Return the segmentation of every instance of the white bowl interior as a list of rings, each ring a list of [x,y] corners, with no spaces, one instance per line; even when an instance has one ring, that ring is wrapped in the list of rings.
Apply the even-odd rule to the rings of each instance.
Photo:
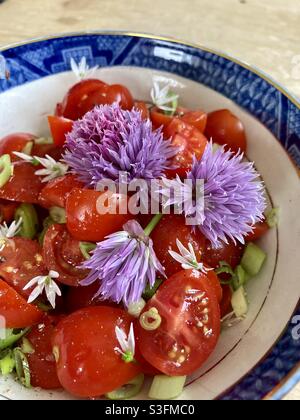
[[[228,389],[252,369],[269,351],[286,326],[299,298],[299,283],[296,273],[300,272],[300,261],[297,250],[300,236],[299,216],[300,200],[299,179],[294,167],[284,149],[271,133],[257,120],[225,97],[202,85],[183,78],[166,73],[131,67],[115,67],[96,70],[96,76],[110,83],[124,83],[137,99],[150,100],[149,94],[154,78],[161,81],[171,80],[176,91],[180,93],[182,105],[192,108],[202,108],[207,111],[223,108],[228,108],[241,118],[246,127],[248,138],[248,158],[254,161],[264,180],[273,205],[280,208],[280,223],[277,229],[271,230],[261,241],[261,246],[268,252],[268,259],[260,275],[248,284],[247,289],[250,302],[250,311],[245,321],[223,332],[216,351],[202,369],[189,378],[184,392],[180,398],[193,400],[206,399],[213,399]],[[52,114],[56,103],[61,100],[68,88],[75,83],[75,76],[70,72],[43,78],[0,94],[0,138],[10,133],[25,131],[41,135],[49,135],[46,116]],[[68,399],[72,397],[61,391],[49,392],[35,389],[27,390],[22,387],[11,378],[0,378],[0,394],[10,399]],[[147,386],[138,398],[147,398]]]

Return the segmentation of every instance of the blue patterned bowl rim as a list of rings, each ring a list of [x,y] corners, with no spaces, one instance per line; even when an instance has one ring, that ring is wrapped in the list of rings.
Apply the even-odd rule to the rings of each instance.
[[[219,399],[226,400],[270,399],[275,400],[282,399],[300,380],[300,340],[291,340],[293,324],[290,322],[280,339],[276,342],[262,360],[244,377],[230,389],[225,392]],[[38,46],[44,43],[52,43],[56,41],[76,43],[76,39],[100,37],[106,37],[107,42],[112,42],[117,37],[134,40],[135,47],[138,42],[148,41],[154,43],[161,43],[167,46],[196,53],[200,56],[208,54],[214,58],[222,58],[227,64],[232,63],[242,71],[247,71],[248,76],[252,75],[257,80],[262,80],[270,87],[281,93],[285,107],[291,106],[295,107],[300,122],[300,100],[283,86],[261,70],[243,61],[221,51],[174,38],[143,33],[98,30],[57,34],[26,40],[22,42],[0,47],[0,53],[13,60],[18,60],[18,49],[27,47]],[[284,362],[279,358],[284,349],[290,349],[295,357]],[[269,127],[287,150],[289,144],[284,144],[284,140],[280,138],[279,132],[275,131],[270,124]],[[22,85],[24,81],[17,83],[13,86],[6,86],[1,88],[1,79],[0,81],[0,93],[18,85]],[[68,70],[67,68],[49,72],[48,74],[41,74],[38,78]],[[292,138],[298,145],[300,141],[300,125],[299,125],[296,138]],[[140,67],[148,67],[163,70],[158,67],[139,63]],[[296,163],[300,168],[300,155],[296,155]],[[118,64],[130,65],[125,56],[123,62]],[[214,89],[227,96],[221,89],[208,85]],[[300,305],[296,307],[295,314],[300,315]],[[282,119],[283,129],[287,129],[287,122]],[[187,75],[175,72],[182,76],[195,80]],[[268,126],[267,121],[263,121],[263,117],[259,119]],[[286,151],[294,157],[292,150]],[[287,119],[287,111],[282,117]],[[236,102],[242,106],[238,101],[231,97]],[[25,82],[33,80],[29,78]],[[196,80],[204,84],[204,81]]]

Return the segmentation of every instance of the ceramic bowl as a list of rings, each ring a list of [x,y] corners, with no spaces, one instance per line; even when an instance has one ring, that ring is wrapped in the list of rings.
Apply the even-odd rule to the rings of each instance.
[[[298,304],[300,292],[300,260],[299,256],[300,236],[300,224],[299,219],[300,197],[299,180],[296,165],[300,166],[300,103],[268,77],[257,70],[221,53],[204,48],[155,36],[123,33],[82,33],[58,36],[32,41],[2,49],[0,53],[4,56],[10,72],[10,79],[0,79],[0,138],[9,133],[19,131],[27,131],[42,135],[47,135],[46,115],[53,113],[54,106],[75,81],[75,76],[70,70],[70,59],[74,58],[78,62],[84,55],[90,67],[99,66],[95,76],[112,83],[125,83],[137,99],[149,100],[149,92],[154,78],[172,80],[181,96],[181,105],[193,108],[202,108],[208,111],[228,107],[244,121],[248,137],[248,157],[254,161],[265,182],[271,204],[280,208],[280,224],[261,240],[261,246],[268,252],[268,259],[260,275],[248,284],[247,291],[251,303],[249,315],[245,321],[223,332],[217,349],[202,369],[190,377],[181,398],[190,400],[213,399],[223,399],[254,400],[268,397],[279,398],[295,384],[299,378],[298,364],[300,360],[300,315]],[[72,397],[61,391],[49,392],[34,389],[26,390],[11,378],[0,378],[0,394],[7,399],[68,399]],[[139,398],[147,396],[145,389]]]

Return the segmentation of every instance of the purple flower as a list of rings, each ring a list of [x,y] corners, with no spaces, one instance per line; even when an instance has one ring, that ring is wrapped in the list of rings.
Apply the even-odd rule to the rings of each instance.
[[[168,189],[172,189],[173,193],[165,205],[174,205],[178,212],[184,213],[187,220],[194,218],[194,223],[207,239],[211,241],[213,247],[217,248],[221,246],[223,242],[228,243],[228,239],[245,243],[244,237],[253,230],[253,225],[263,219],[263,213],[266,207],[264,184],[259,179],[259,175],[255,169],[253,163],[243,162],[243,154],[234,154],[230,151],[226,151],[221,147],[215,151],[211,142],[207,146],[202,158],[198,161],[194,159],[192,169],[187,175],[187,179],[184,183],[178,178],[174,180],[163,180],[164,186],[161,191],[163,195],[167,195]]]
[[[110,300],[119,303],[122,301],[127,308],[129,304],[139,301],[148,283],[153,288],[156,278],[156,273],[159,272],[164,275],[164,270],[157,258],[153,249],[153,242],[144,232],[139,223],[133,219],[123,226],[124,230],[110,235],[103,241],[98,244],[92,255],[91,259],[84,263],[83,267],[90,270],[89,276],[80,283],[85,287],[99,280],[100,286],[97,296],[101,295],[103,299]]]
[[[161,129],[153,131],[151,121],[142,119],[140,112],[135,110],[129,111],[122,110],[119,104],[97,106],[80,120],[75,122],[72,132],[67,135],[66,145],[67,149],[64,159],[78,178],[88,186],[97,186],[97,183],[103,179],[110,179],[118,182],[120,170],[127,173],[128,182],[134,179],[150,180],[161,177],[165,169],[169,167],[169,161],[176,153],[176,148],[172,146],[170,141],[164,140]]]

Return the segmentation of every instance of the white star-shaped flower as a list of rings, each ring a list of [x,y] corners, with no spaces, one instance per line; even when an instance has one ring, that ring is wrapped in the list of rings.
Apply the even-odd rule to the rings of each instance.
[[[122,329],[117,326],[116,325],[115,331],[117,339],[120,345],[120,348],[116,346],[115,351],[116,351],[122,355],[122,359],[127,363],[131,362],[134,360],[135,350],[135,340],[133,323],[131,323],[129,332],[128,337],[126,334],[123,329]]]
[[[167,84],[162,88],[161,89],[159,83],[155,81],[153,85],[153,87],[151,91],[151,98],[153,103],[160,109],[167,112],[172,112],[173,114],[176,110],[178,103],[178,101],[179,95],[172,92],[170,88],[170,84]]]
[[[69,169],[68,165],[60,161],[57,161],[48,155],[43,158],[35,156],[31,156],[23,153],[18,152],[14,152],[15,155],[26,162],[30,163],[34,165],[38,165],[38,164],[42,165],[45,169],[40,169],[35,172],[36,175],[46,177],[41,181],[45,183],[62,176],[66,175]]]
[[[184,246],[177,238],[176,242],[178,249],[180,253],[174,252],[176,251],[169,250],[169,254],[178,262],[180,263],[183,269],[195,269],[200,271],[206,274],[211,269],[206,268],[203,263],[197,261],[197,258],[195,252],[191,243],[188,244],[188,249],[184,247]]]
[[[79,81],[89,77],[98,69],[98,65],[92,68],[89,67],[86,60],[86,57],[82,57],[78,65],[76,62],[72,57],[70,61],[71,68],[77,79]]]
[[[7,225],[5,221],[1,226],[0,224],[0,251],[2,251],[3,250],[8,239],[11,239],[17,235],[19,231],[22,224],[22,218],[20,218],[17,222],[13,221],[9,227]]]
[[[49,302],[54,309],[56,305],[55,300],[56,302],[56,296],[61,296],[61,290],[53,279],[59,278],[59,273],[51,270],[47,276],[38,276],[34,278],[25,286],[23,290],[27,290],[33,286],[36,285],[35,289],[33,290],[28,299],[28,303],[31,303],[37,299],[43,292],[45,290],[46,295]]]

